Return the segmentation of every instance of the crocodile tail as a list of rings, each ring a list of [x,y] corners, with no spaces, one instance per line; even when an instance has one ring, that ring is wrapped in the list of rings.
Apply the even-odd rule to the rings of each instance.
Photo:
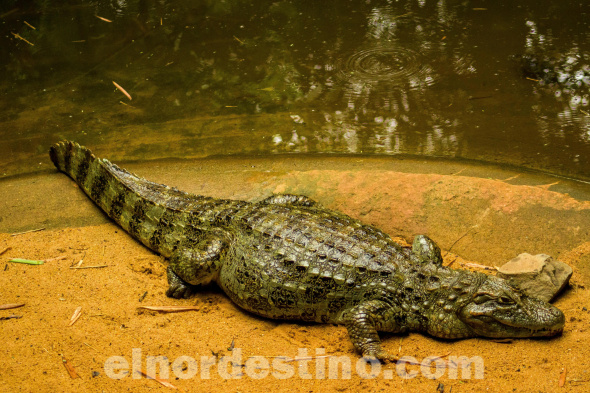
[[[147,214],[154,206],[160,206],[159,212],[163,214],[167,209],[151,199],[158,193],[150,192],[146,189],[161,187],[119,168],[105,159],[98,158],[87,148],[71,141],[61,141],[52,146],[49,151],[50,157],[57,168],[70,176],[91,199],[110,217],[124,229],[147,246],[158,252],[164,253],[160,246],[161,240],[158,236],[154,236],[154,229],[158,226],[160,217],[152,217]]]
[[[127,204],[137,204],[138,199],[151,205],[179,212],[186,212],[197,213],[207,209],[212,202],[212,198],[186,193],[175,188],[149,181],[125,170],[112,163],[106,159],[98,158],[87,148],[71,141],[61,141],[52,146],[49,153],[51,159],[57,168],[67,174],[81,186],[88,196],[116,221],[119,222],[117,215],[109,211],[117,199],[127,199]],[[137,206],[138,213],[144,212],[148,206]]]
[[[126,224],[120,220],[121,206],[119,205],[119,212],[116,211],[117,200],[124,199],[125,194],[128,190],[118,180],[115,173],[108,168],[109,162],[105,160],[97,158],[89,149],[74,142],[68,141],[61,141],[50,147],[49,155],[56,168],[70,176],[91,199],[114,220],[126,229]]]
[[[90,150],[74,142],[68,141],[62,141],[51,146],[49,153],[51,159],[57,169],[67,174],[81,186],[85,184],[89,174],[95,173],[96,162],[97,158],[92,154]],[[89,191],[84,188],[84,191]]]
[[[96,157],[89,149],[71,141],[62,141],[51,146],[49,153],[51,159],[57,168],[69,175],[92,200],[110,217],[134,237],[153,250],[167,257],[173,250],[176,242],[184,240],[183,232],[190,221],[197,223],[214,219],[209,212],[214,209],[221,213],[231,212],[245,202],[235,201],[215,200],[211,198],[190,194],[168,186],[151,182],[133,174],[104,159]]]

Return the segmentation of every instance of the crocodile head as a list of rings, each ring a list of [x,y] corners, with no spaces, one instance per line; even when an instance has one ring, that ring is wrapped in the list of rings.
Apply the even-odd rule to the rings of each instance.
[[[436,337],[453,339],[479,336],[497,338],[538,337],[553,336],[562,332],[565,321],[564,313],[551,304],[536,298],[528,296],[501,278],[473,272],[443,268],[440,250],[436,244],[426,236],[420,235],[415,238],[412,247],[412,256],[415,262],[422,265],[422,275],[431,275],[424,289],[434,294],[436,299],[435,306],[431,308],[422,328]]]
[[[520,337],[538,337],[553,336],[562,332],[565,321],[564,314],[556,307],[546,302],[536,298],[527,296],[517,289],[509,285],[505,280],[492,276],[488,276],[473,294],[467,303],[457,313],[460,320],[472,331],[474,336],[480,336],[497,338]]]

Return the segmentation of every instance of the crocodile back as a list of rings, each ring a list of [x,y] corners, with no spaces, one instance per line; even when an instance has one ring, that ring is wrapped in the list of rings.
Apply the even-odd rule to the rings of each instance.
[[[395,295],[395,289],[403,283],[402,275],[409,267],[410,250],[395,243],[385,233],[345,215],[320,208],[303,206],[255,204],[233,216],[231,226],[236,228],[232,248],[226,259],[219,278],[219,283],[235,302],[249,310],[266,317],[297,319],[322,322],[338,322],[344,309],[365,300],[375,298],[386,299]]]

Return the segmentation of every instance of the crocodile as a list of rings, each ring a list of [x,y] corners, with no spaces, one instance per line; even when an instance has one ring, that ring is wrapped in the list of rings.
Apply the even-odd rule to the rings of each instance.
[[[378,332],[400,333],[414,331],[445,339],[457,339],[481,336],[494,338],[554,336],[563,331],[565,315],[555,306],[527,295],[498,277],[444,266],[439,247],[425,235],[416,236],[411,247],[398,244],[382,231],[341,213],[327,209],[306,196],[287,194],[276,194],[255,203],[195,195],[143,179],[104,159],[98,158],[88,149],[74,142],[62,141],[50,147],[50,157],[56,167],[77,182],[82,190],[115,222],[144,245],[168,259],[167,277],[169,286],[166,295],[173,298],[188,298],[202,285],[214,282],[241,308],[262,317],[345,325],[354,348],[364,357],[394,362],[396,358],[383,349]]]

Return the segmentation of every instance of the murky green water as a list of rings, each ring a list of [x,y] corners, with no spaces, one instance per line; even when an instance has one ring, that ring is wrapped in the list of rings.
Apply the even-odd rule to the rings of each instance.
[[[219,154],[330,153],[458,157],[526,167],[586,180],[590,179],[590,54],[589,3],[577,1],[447,1],[411,0],[389,1],[278,1],[196,0],[66,1],[3,1],[0,5],[0,177],[52,168],[46,154],[49,145],[62,138],[73,139],[114,160],[144,160],[160,158],[193,158]],[[113,80],[129,93],[131,100],[113,85]],[[511,57],[526,54],[524,63]]]

